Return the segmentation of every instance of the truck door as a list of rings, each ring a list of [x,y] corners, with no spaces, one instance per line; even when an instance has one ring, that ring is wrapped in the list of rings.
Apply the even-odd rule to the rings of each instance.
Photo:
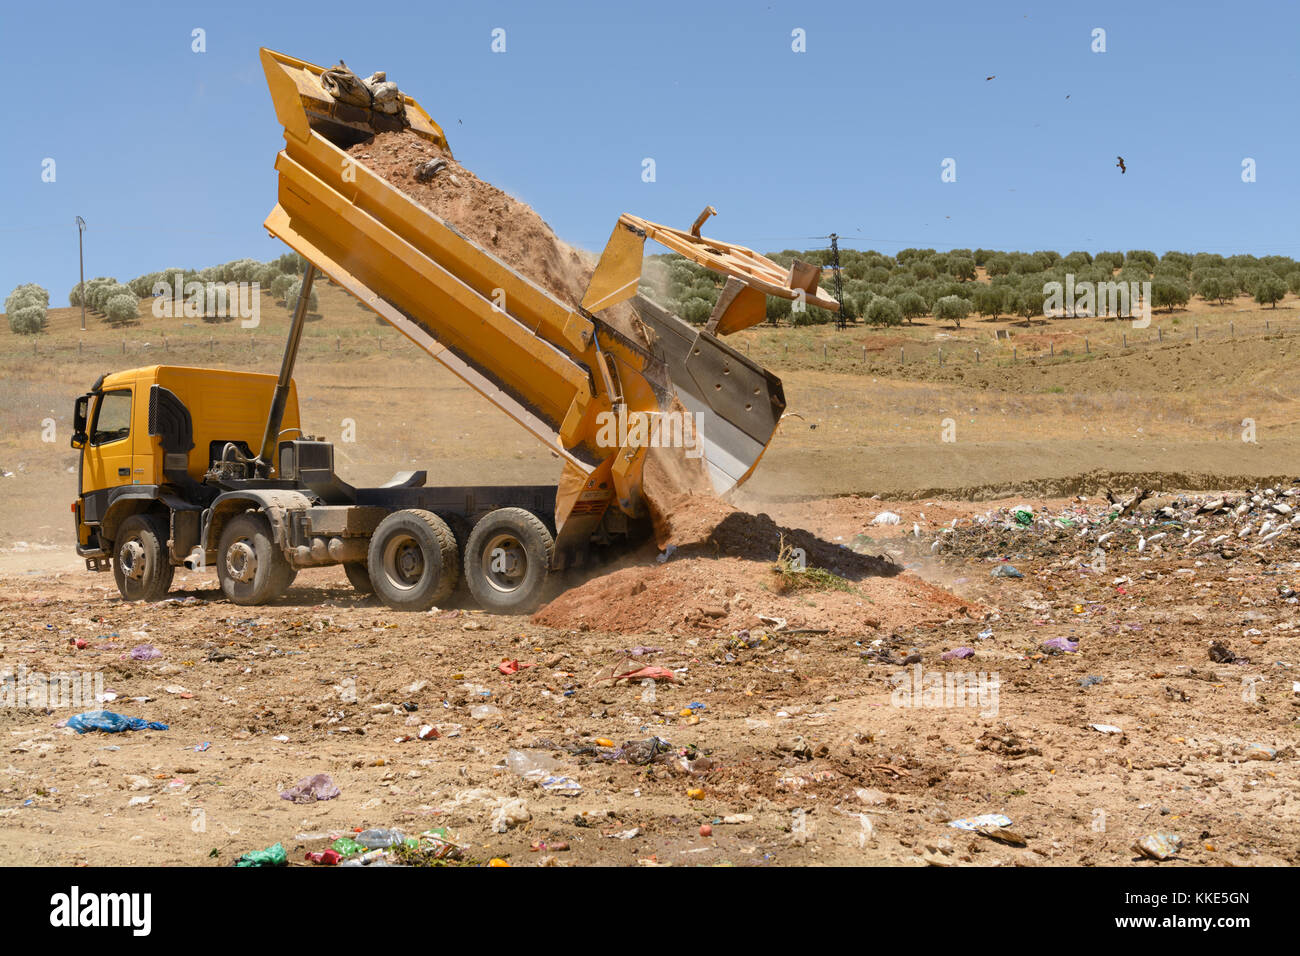
[[[133,483],[131,427],[133,406],[133,390],[128,387],[109,390],[100,395],[94,410],[86,446],[83,453],[82,492],[84,503],[84,520],[95,521],[101,520],[109,489]]]

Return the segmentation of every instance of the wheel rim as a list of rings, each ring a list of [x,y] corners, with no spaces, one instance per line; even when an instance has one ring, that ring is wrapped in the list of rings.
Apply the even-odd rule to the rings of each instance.
[[[138,539],[132,538],[125,542],[119,552],[119,563],[126,578],[133,581],[139,581],[144,578],[146,570],[146,556],[145,551]]]
[[[383,557],[383,569],[388,582],[395,588],[406,591],[414,589],[424,576],[425,570],[424,552],[419,543],[411,535],[399,534],[392,537],[386,542]]]
[[[226,552],[225,559],[227,572],[232,579],[241,582],[251,582],[256,576],[258,564],[256,551],[245,538],[232,543]]]
[[[522,586],[528,571],[528,556],[522,544],[513,534],[503,533],[492,537],[482,552],[482,567],[484,579],[497,591],[503,593],[511,593],[516,591]]]

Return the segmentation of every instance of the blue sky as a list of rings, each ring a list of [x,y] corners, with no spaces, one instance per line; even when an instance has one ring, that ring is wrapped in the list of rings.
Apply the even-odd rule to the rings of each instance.
[[[256,54],[263,44],[326,65],[341,57],[362,76],[381,68],[445,127],[458,160],[533,205],[564,239],[598,250],[621,211],[685,227],[706,203],[720,210],[708,232],[764,251],[816,247],[834,230],[852,246],[892,252],[907,246],[1075,250],[1143,248],[1300,256],[1296,57],[1300,6],[1284,3],[986,3],[692,2],[399,3],[386,15],[373,4],[315,3],[7,4],[0,16],[0,57],[10,81],[0,104],[6,143],[0,154],[0,295],[28,280],[47,286],[59,306],[77,279],[76,214],[87,219],[86,274],[123,278],[169,266],[198,267],[247,255],[265,259],[284,251],[260,226],[275,200],[274,155],[282,143]],[[491,30],[506,29],[506,53],[491,53]],[[943,159],[956,159],[957,182],[940,182]],[[193,28],[206,30],[206,53],[191,52]],[[1241,163],[1253,157],[1258,181],[1242,183]],[[641,182],[645,157],[656,159],[656,182]],[[806,31],[806,53],[791,51],[794,29]],[[1097,27],[1106,30],[1106,53],[1090,50]],[[44,159],[55,159],[55,182],[42,182]]]

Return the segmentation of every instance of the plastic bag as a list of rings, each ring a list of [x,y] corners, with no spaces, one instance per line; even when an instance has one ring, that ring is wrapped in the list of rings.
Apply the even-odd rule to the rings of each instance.
[[[340,795],[340,791],[328,774],[320,773],[304,779],[280,794],[282,799],[290,800],[296,803],[308,803],[332,799]]]
[[[131,717],[107,711],[101,710],[81,713],[68,719],[66,726],[74,730],[79,734],[95,731],[114,733],[132,730],[158,730],[165,731],[169,729],[168,725],[158,722],[149,722],[141,718]]]

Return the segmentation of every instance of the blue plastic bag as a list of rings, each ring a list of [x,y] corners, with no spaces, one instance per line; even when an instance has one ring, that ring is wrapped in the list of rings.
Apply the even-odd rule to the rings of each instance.
[[[131,717],[107,711],[101,710],[78,714],[68,719],[66,726],[73,729],[80,735],[90,731],[99,731],[107,733],[114,733],[132,730],[158,730],[165,731],[169,729],[168,725],[158,722],[148,722],[141,718]]]

